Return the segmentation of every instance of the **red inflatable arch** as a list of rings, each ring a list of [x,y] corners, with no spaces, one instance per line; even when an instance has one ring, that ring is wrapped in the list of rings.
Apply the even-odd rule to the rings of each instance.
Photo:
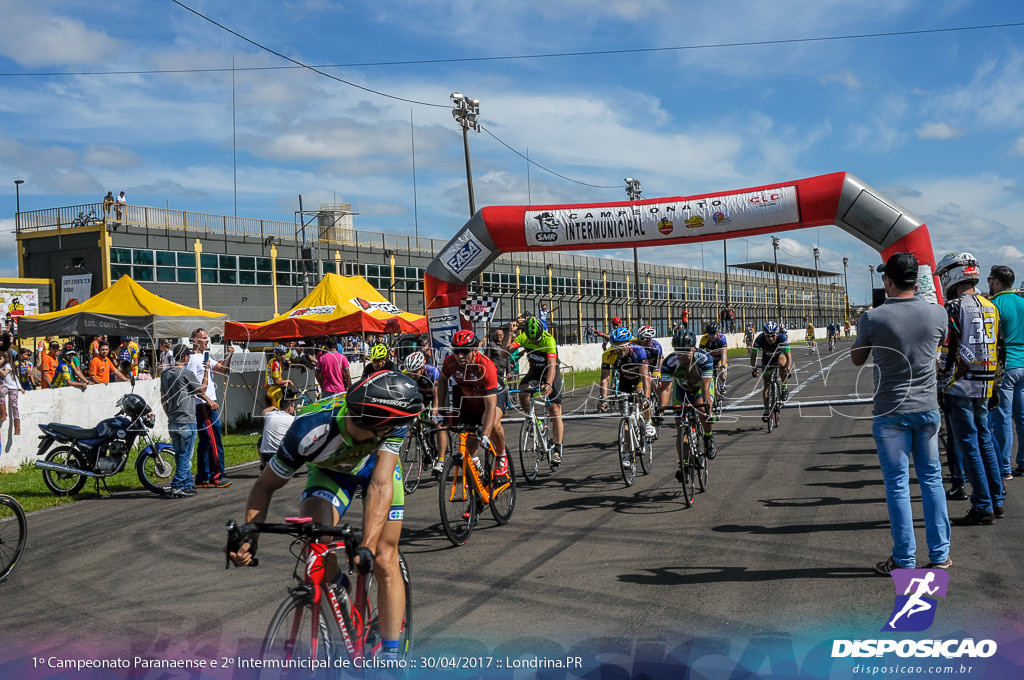
[[[849,173],[840,172],[776,184],[710,194],[581,205],[519,206],[485,207],[472,217],[427,268],[425,279],[426,310],[433,345],[439,349],[447,346],[451,333],[468,323],[459,315],[460,304],[467,293],[467,284],[504,252],[642,247],[706,241],[830,225],[838,226],[880,251],[883,260],[896,251],[913,251],[920,262],[919,293],[936,296],[933,252],[927,227],[919,219]]]

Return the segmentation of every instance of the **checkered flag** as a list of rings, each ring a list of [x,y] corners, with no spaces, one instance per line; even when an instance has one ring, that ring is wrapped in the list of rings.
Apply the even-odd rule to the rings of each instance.
[[[490,322],[493,318],[498,306],[498,298],[491,296],[476,295],[478,296],[464,298],[460,306],[461,315],[471,322],[475,326],[479,326]]]

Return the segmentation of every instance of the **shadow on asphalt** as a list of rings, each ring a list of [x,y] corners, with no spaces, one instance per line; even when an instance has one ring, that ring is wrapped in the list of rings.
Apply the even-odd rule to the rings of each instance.
[[[754,583],[777,580],[783,580],[817,578],[824,579],[849,578],[872,578],[877,576],[873,569],[860,567],[752,570],[741,567],[693,566],[646,569],[646,573],[624,574],[617,577],[621,582],[645,585],[660,585],[664,586],[709,584],[720,583]]]
[[[886,520],[822,524],[792,524],[774,527],[769,527],[758,525],[744,525],[728,524],[711,527],[712,531],[723,533],[748,533],[756,535],[774,535],[807,534],[826,532],[869,531],[887,530],[891,524]]]

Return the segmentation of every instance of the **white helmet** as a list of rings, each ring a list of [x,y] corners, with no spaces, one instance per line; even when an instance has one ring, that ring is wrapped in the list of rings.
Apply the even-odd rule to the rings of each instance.
[[[404,362],[404,369],[408,372],[417,372],[425,366],[426,360],[424,353],[420,351],[416,351],[407,356]]]
[[[656,330],[651,326],[643,326],[638,330],[637,337],[640,339],[653,339],[656,334]]]
[[[948,300],[953,297],[950,293],[951,288],[960,283],[968,282],[976,284],[980,281],[980,265],[977,259],[971,254],[967,252],[950,252],[937,263],[935,274],[939,277],[943,294]]]

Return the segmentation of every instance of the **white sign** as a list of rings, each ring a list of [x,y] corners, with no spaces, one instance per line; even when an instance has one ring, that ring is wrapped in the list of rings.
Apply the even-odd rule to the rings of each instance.
[[[923,298],[930,303],[938,303],[931,267],[926,264],[920,264],[918,268],[918,280],[915,289],[915,295]]]
[[[460,310],[458,306],[426,310],[431,342],[434,352],[435,362],[439,365],[450,351],[451,338],[454,333],[461,329]]]
[[[300,316],[319,315],[332,313],[336,309],[336,305],[327,305],[323,306],[316,306],[300,308],[294,310],[289,313],[289,318],[292,318]]]
[[[91,297],[92,273],[88,274],[81,274],[70,276],[66,276],[62,277],[61,309],[66,309],[80,304]]]
[[[683,200],[613,206],[525,211],[524,229],[527,247],[556,247],[568,245],[631,244],[710,234],[720,234],[799,222],[799,212],[795,185],[770,189]]]
[[[491,254],[490,250],[484,247],[483,243],[468,230],[463,230],[439,256],[440,261],[449,271],[458,276],[460,281],[464,280],[463,272],[471,272],[484,265]]]
[[[8,312],[13,317],[17,317],[32,314],[37,314],[40,312],[38,302],[38,290],[31,289],[0,288],[0,317],[5,316]]]
[[[364,312],[381,311],[391,315],[399,315],[403,313],[402,309],[388,301],[368,301],[358,297],[354,297],[349,300],[349,302]]]

